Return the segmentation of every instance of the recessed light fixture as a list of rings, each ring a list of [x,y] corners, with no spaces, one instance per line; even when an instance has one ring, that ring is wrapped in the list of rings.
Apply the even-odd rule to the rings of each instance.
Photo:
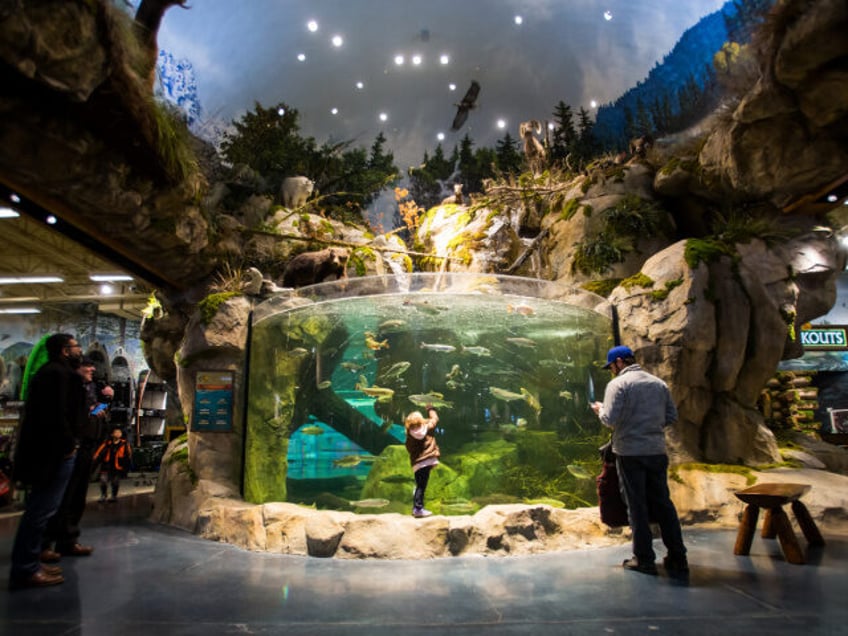
[[[51,283],[63,283],[64,279],[58,276],[42,275],[30,275],[26,276],[0,276],[0,285],[17,284],[28,284]]]
[[[89,275],[89,279],[94,282],[114,282],[131,281],[134,279],[130,276],[125,274],[110,274],[93,274]]]
[[[42,313],[40,309],[32,307],[19,307],[17,308],[0,308],[0,314],[37,314]]]
[[[46,223],[51,225],[55,225],[57,223],[57,219],[55,215],[49,214],[45,219]]]
[[[0,206],[0,218],[16,218],[20,216],[18,212],[12,208],[7,206]]]
[[[836,194],[831,194],[827,196],[827,201],[831,203],[835,203],[839,198]]]

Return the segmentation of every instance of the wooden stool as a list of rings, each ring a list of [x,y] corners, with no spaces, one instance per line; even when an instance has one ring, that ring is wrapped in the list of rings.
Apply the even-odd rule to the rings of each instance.
[[[772,539],[777,537],[787,562],[795,564],[804,564],[806,560],[805,555],[793,530],[791,522],[782,507],[789,503],[809,546],[824,546],[824,540],[807,508],[799,499],[811,489],[811,485],[788,483],[762,483],[734,493],[736,497],[747,504],[743,514],[734,549],[734,555],[749,555],[758,519],[760,507],[766,509],[762,533],[762,537]]]

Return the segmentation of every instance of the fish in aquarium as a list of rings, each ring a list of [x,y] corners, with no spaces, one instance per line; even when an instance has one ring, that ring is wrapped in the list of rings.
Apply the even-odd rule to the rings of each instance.
[[[450,353],[456,351],[456,347],[451,345],[438,343],[425,343],[423,342],[418,346],[422,349],[436,352],[445,353]]]
[[[575,464],[569,464],[567,467],[568,472],[572,475],[578,479],[588,480],[592,478],[592,476],[586,469],[579,465]]]
[[[340,467],[354,467],[362,463],[374,462],[378,457],[358,454],[353,454],[344,456],[333,461],[333,466]]]
[[[527,403],[530,407],[537,415],[541,412],[542,408],[540,403],[536,397],[526,389],[522,386],[520,389],[522,397]]]
[[[385,382],[396,380],[411,367],[411,363],[407,361],[402,361],[394,364],[379,376],[378,380]]]
[[[380,398],[390,400],[395,393],[393,389],[385,387],[380,387],[375,385],[369,386],[365,376],[360,376],[360,382],[355,384],[355,390],[359,391],[370,397]]]
[[[523,400],[524,396],[520,393],[513,392],[499,387],[490,386],[489,389],[490,393],[496,398],[505,401],[510,401]]]
[[[365,499],[353,501],[349,502],[351,506],[363,508],[382,508],[388,506],[390,502],[389,500],[380,498],[368,498],[370,499]]]
[[[453,404],[451,402],[443,400],[443,394],[435,392],[431,392],[426,394],[416,394],[408,396],[408,399],[417,406],[422,407],[431,406],[435,408],[453,408]]]
[[[400,474],[395,474],[393,475],[389,475],[380,479],[381,482],[388,483],[405,483],[414,481],[412,475]]]
[[[406,321],[399,319],[389,319],[384,321],[378,325],[378,330],[381,332],[389,331],[393,331],[401,329],[407,324]]]
[[[317,435],[321,435],[325,433],[325,431],[322,427],[314,425],[301,427],[298,432],[305,435],[310,435],[314,436]]]
[[[509,337],[504,340],[509,343],[520,347],[529,348],[535,348],[537,343],[533,340],[525,337]]]
[[[511,314],[513,313],[526,316],[530,316],[536,313],[534,309],[528,305],[524,304],[513,305],[507,303],[506,308],[507,313]]]
[[[384,340],[380,341],[377,340],[375,334],[369,331],[364,332],[365,340],[365,346],[372,350],[388,349],[389,345],[388,340]]]
[[[488,348],[481,346],[462,346],[462,352],[465,353],[466,352],[476,356],[485,357],[491,357],[491,352]]]
[[[302,347],[298,347],[294,349],[293,349],[288,352],[290,355],[299,356],[304,356],[309,354],[308,350]]]
[[[325,380],[325,381],[320,382],[315,386],[319,390],[325,390],[331,387],[333,383],[329,380]]]
[[[403,301],[403,305],[407,307],[411,307],[417,310],[430,315],[436,315],[444,311],[447,311],[448,307],[435,305],[426,300],[415,300],[407,299]]]
[[[574,396],[571,391],[564,390],[560,391],[558,395],[564,399],[569,400],[573,400]]]
[[[450,500],[442,502],[441,509],[442,513],[460,514],[473,512],[479,509],[479,505],[467,500]]]
[[[352,361],[342,361],[339,366],[354,373],[356,373],[364,369],[366,365],[357,363]]]

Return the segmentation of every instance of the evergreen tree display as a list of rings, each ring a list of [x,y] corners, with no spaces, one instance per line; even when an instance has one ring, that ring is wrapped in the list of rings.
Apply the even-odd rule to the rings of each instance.
[[[508,131],[502,138],[496,142],[495,155],[495,162],[498,170],[502,173],[516,175],[521,172],[523,159],[518,142],[512,138]]]

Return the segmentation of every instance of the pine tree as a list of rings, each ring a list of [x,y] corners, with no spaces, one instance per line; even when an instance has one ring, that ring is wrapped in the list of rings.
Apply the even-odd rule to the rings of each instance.
[[[467,133],[460,142],[459,155],[459,170],[460,178],[465,188],[465,193],[479,192],[482,184],[482,180],[478,178],[478,172],[473,147],[473,143]]]
[[[243,164],[253,169],[263,176],[269,184],[280,184],[285,177],[299,175],[314,175],[313,168],[317,152],[314,139],[300,137],[298,123],[299,111],[282,102],[269,108],[264,108],[256,101],[254,111],[246,113],[241,120],[232,122],[235,132],[227,133],[221,145],[222,152],[228,161],[235,165]],[[276,193],[276,187],[271,190]]]
[[[561,100],[556,106],[553,113],[555,127],[553,132],[550,155],[552,161],[556,163],[562,163],[570,153],[574,152],[577,139],[577,135],[574,127],[572,111],[570,106]]]
[[[520,151],[518,142],[512,138],[509,132],[506,132],[503,138],[497,141],[495,150],[496,160],[496,164],[499,171],[505,174],[512,174],[516,175],[521,172],[522,156]]]
[[[577,155],[581,168],[593,158],[597,149],[597,143],[594,137],[592,130],[594,126],[590,113],[582,106],[578,112],[578,121],[577,128],[578,134],[577,148],[578,150]]]

